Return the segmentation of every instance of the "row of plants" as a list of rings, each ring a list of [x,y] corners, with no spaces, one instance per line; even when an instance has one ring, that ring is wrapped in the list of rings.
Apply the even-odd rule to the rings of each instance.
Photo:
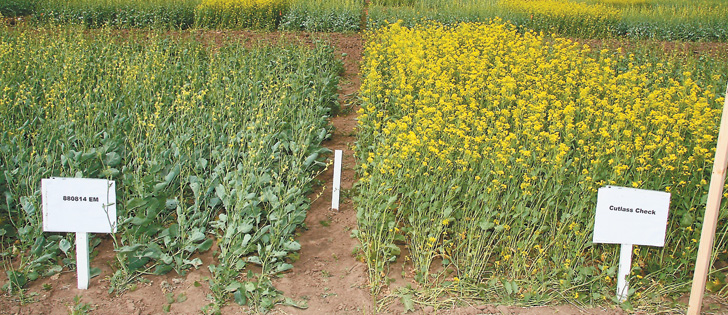
[[[436,23],[407,27],[397,23],[369,33],[365,50],[356,151],[358,158],[357,235],[362,245],[362,255],[369,266],[369,278],[376,292],[389,282],[390,264],[404,254],[405,273],[411,272],[421,289],[407,297],[411,302],[432,303],[441,295],[532,305],[559,302],[582,304],[616,303],[615,293],[619,246],[591,243],[598,187],[613,185],[671,192],[670,214],[665,247],[635,247],[627,306],[656,309],[675,302],[690,286],[724,95],[726,62],[706,56],[663,55],[650,48],[635,53],[606,49],[598,50],[558,37],[546,37],[533,32],[520,33],[516,26],[496,20],[487,24],[465,23],[450,27]],[[718,227],[715,259],[726,260],[727,206],[724,202]],[[725,266],[718,264],[711,272],[709,290],[725,296]]]
[[[338,1],[326,0],[305,1],[301,0],[177,0],[173,1],[153,0],[149,1],[133,0],[106,0],[102,1],[84,0],[49,0],[45,1],[31,0],[14,0],[0,5],[0,14],[9,17],[31,15],[32,21],[43,24],[80,24],[95,28],[104,26],[142,28],[182,29],[193,28],[228,28],[239,29],[243,28],[348,32],[346,31],[359,31],[364,2],[355,0]]]
[[[35,12],[39,0],[7,0],[0,3],[0,16],[16,17],[21,16],[29,15]]]
[[[192,27],[195,22],[195,9],[199,4],[200,0],[176,0],[172,1],[160,0],[106,0],[102,1],[76,0],[69,1],[61,0],[45,0],[37,4],[31,20],[46,24],[81,24],[94,28],[105,26],[124,27],[148,27],[168,29],[184,29]]]
[[[683,0],[511,0],[457,0],[453,1],[431,0],[373,0],[369,9],[364,11],[366,4],[361,0],[334,1],[330,0],[181,0],[172,1],[110,0],[99,1],[85,0],[46,0],[9,0],[0,5],[0,14],[11,17],[33,14],[32,19],[44,23],[79,23],[94,27],[105,25],[127,27],[184,28],[243,28],[345,32],[361,30],[363,18],[369,28],[377,28],[401,20],[409,27],[426,20],[452,25],[461,22],[485,22],[497,17],[511,22],[520,28],[582,38],[626,37],[639,39],[728,41],[728,23],[723,18],[728,12],[728,5],[718,0],[687,1]]]
[[[293,31],[305,30],[310,31],[332,31],[341,32],[358,31],[360,27],[363,2],[355,0],[335,1],[327,0],[297,1],[275,0],[203,0],[197,9],[196,14],[197,19],[196,26],[207,28],[248,28],[272,30],[277,29]]]
[[[331,131],[327,118],[336,107],[336,88],[342,65],[334,56],[332,48],[319,42],[312,49],[285,43],[247,48],[234,40],[216,45],[187,36],[175,37],[154,31],[122,33],[106,28],[90,32],[76,26],[46,29],[0,28],[0,111],[4,117],[0,124],[0,193],[5,198],[0,207],[2,258],[10,281],[4,288],[20,294],[28,281],[74,268],[73,236],[62,233],[42,233],[40,179],[54,176],[115,179],[117,183],[118,232],[110,236],[115,251],[114,274],[108,276],[111,293],[122,293],[146,274],[184,273],[191,268],[209,268],[212,276],[209,282],[215,309],[230,299],[263,310],[284,300],[271,284],[270,276],[289,270],[300,245],[292,238],[306,216],[314,178],[324,167],[329,150],[321,146]],[[205,267],[195,254],[209,250],[215,243],[214,264]],[[95,236],[92,245],[101,241]]]
[[[726,41],[728,37],[728,25],[723,17],[728,13],[728,6],[724,1],[710,0],[683,1],[675,0],[662,0],[660,1],[652,1],[646,5],[641,5],[621,7],[621,21],[615,30],[616,34],[641,39],[680,40],[705,40]]]
[[[625,37],[639,39],[728,41],[728,24],[722,17],[728,13],[728,5],[721,1],[713,0],[692,1],[676,0],[594,0],[587,1],[567,0],[488,0],[482,1],[468,0],[443,1],[439,0],[374,0],[370,8],[368,24],[371,29],[384,26],[402,19],[405,26],[413,26],[424,21],[436,21],[450,26],[462,22],[486,22],[497,17],[511,22],[520,28],[573,37],[588,38]]]

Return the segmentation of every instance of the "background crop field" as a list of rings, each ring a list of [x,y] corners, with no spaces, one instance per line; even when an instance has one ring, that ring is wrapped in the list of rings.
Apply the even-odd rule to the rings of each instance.
[[[322,31],[346,32],[359,30],[365,2],[357,0],[336,1],[330,0],[305,1],[301,0],[286,1],[236,0],[176,0],[172,1],[106,0],[102,1],[82,0],[61,1],[57,0],[38,1],[34,0],[18,0],[0,6],[0,14],[11,17],[32,14],[33,20],[42,23],[65,24],[80,24],[95,28],[105,26],[132,28],[137,27],[171,29],[206,28],[243,29],[241,28]]]
[[[590,38],[625,37],[638,39],[728,41],[728,22],[723,18],[728,12],[728,4],[718,0],[687,1],[683,0],[469,0],[442,1],[438,0],[374,0],[369,3],[359,0],[336,1],[330,0],[305,1],[301,0],[176,0],[172,1],[106,0],[101,1],[79,0],[64,1],[10,0],[0,5],[0,14],[11,17],[30,15],[37,21],[56,23],[79,23],[92,27],[107,25],[121,27],[196,28],[245,28],[344,32],[360,30],[364,24],[373,29],[400,20],[408,26],[427,20],[451,25],[460,22],[485,22],[497,17],[510,22],[521,28],[573,37]]]
[[[405,25],[411,26],[424,20],[436,21],[451,25],[458,22],[484,22],[496,17],[509,21],[520,28],[580,38],[626,37],[640,39],[726,41],[728,37],[728,22],[721,18],[728,13],[728,5],[723,1],[708,0],[702,1],[660,0],[489,0],[482,1],[468,0],[445,1],[435,0],[373,0],[370,9],[369,26],[373,28],[395,22],[401,19]]]

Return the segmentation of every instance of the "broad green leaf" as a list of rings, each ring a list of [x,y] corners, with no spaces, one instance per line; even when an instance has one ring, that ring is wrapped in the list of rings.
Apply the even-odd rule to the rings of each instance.
[[[205,234],[199,231],[200,230],[195,230],[191,235],[189,239],[192,242],[198,242],[204,239],[205,239]]]
[[[262,262],[258,256],[251,256],[247,258],[247,262],[259,265],[262,265]]]
[[[173,270],[173,265],[171,264],[158,264],[153,272],[153,274],[158,275],[163,275],[168,273]]]
[[[115,152],[109,152],[108,154],[107,152],[104,161],[105,166],[114,167],[118,166],[121,162],[122,158],[120,157],[122,156]]]
[[[195,269],[199,268],[203,263],[199,257],[198,257],[191,260],[186,260],[188,259],[183,260],[184,263],[188,265],[192,265]]]
[[[278,273],[283,272],[289,270],[293,268],[293,265],[286,263],[285,263],[278,265],[276,268],[275,273]]]
[[[174,257],[169,255],[165,253],[163,253],[160,258],[160,261],[165,264],[172,264],[174,261]]]
[[[31,202],[29,197],[25,196],[24,196],[20,198],[20,200],[22,208],[28,216],[33,216],[33,214],[35,214],[36,209],[34,204]]]
[[[146,205],[147,201],[143,199],[139,198],[131,198],[126,204],[127,211]]]
[[[34,281],[38,279],[40,275],[37,272],[33,271],[34,272],[29,272],[27,275],[28,280],[30,281]]]
[[[90,278],[93,278],[99,276],[101,273],[101,269],[97,267],[91,267],[89,270],[90,274]]]
[[[252,223],[246,222],[239,225],[237,229],[239,233],[243,233],[246,234],[250,232],[253,228],[254,226]]]
[[[483,230],[488,230],[494,227],[495,225],[494,223],[486,218],[483,218],[478,224],[479,227]]]
[[[55,257],[55,254],[53,254],[49,253],[41,256],[32,261],[31,264],[43,263],[50,260],[51,258]]]
[[[509,281],[503,280],[502,283],[504,287],[504,288],[509,295],[513,293],[514,292],[512,286],[511,288],[511,283]]]
[[[288,241],[283,244],[283,249],[287,250],[288,251],[297,251],[301,249],[301,244],[295,241]]]
[[[157,193],[157,192],[161,191],[167,187],[168,183],[169,182],[160,182],[162,183],[157,183],[153,188],[153,192]]]
[[[197,246],[197,250],[200,252],[204,252],[210,249],[213,244],[213,239],[206,239],[205,241],[201,243]]]
[[[240,246],[243,248],[245,248],[249,243],[252,237],[250,234],[245,234],[242,242]]]
[[[41,254],[43,251],[46,241],[45,237],[41,236],[36,238],[34,244],[31,249],[31,253],[36,256]]]
[[[241,291],[236,291],[233,295],[235,303],[242,306],[246,304],[246,298],[245,294]]]
[[[166,199],[165,204],[165,208],[168,210],[172,210],[176,209],[179,203],[176,199]]]
[[[68,251],[71,247],[72,246],[70,242],[64,238],[59,242],[59,248],[64,254],[68,255]]]
[[[401,301],[404,307],[404,312],[406,313],[410,312],[415,311],[414,303],[412,299],[412,295],[410,294],[403,294],[401,297]]]
[[[27,279],[24,273],[20,271],[8,270],[6,272],[8,279],[13,285],[21,288],[25,286],[26,283],[27,285]]]
[[[171,183],[180,172],[181,170],[181,166],[178,164],[176,164],[165,177],[165,182],[167,183]]]
[[[157,243],[151,243],[149,247],[142,252],[142,256],[157,260],[161,257],[162,252],[161,251],[156,244]]]
[[[103,177],[115,177],[119,175],[120,173],[120,171],[118,169],[114,168],[107,168],[102,170],[101,175]]]
[[[63,269],[64,268],[59,265],[52,265],[42,273],[42,276],[45,277],[49,277],[56,274],[60,273]]]
[[[175,302],[174,295],[174,293],[170,292],[168,293],[166,293],[165,296],[167,303],[171,304]]]
[[[233,292],[237,291],[243,286],[240,282],[236,281],[232,281],[230,284],[225,287],[225,290],[229,292]]]
[[[141,244],[134,244],[136,245],[124,246],[115,250],[116,252],[123,253],[127,253],[134,252],[143,247],[145,245]]]
[[[197,161],[196,166],[201,169],[206,169],[208,164],[208,160],[204,158],[199,158]]]
[[[137,217],[136,216],[132,218],[130,223],[134,225],[139,226],[145,225],[150,222],[151,222],[151,220],[147,218],[143,218]]]
[[[304,166],[306,167],[310,167],[319,155],[318,153],[314,153],[309,156],[308,156],[304,162]]]

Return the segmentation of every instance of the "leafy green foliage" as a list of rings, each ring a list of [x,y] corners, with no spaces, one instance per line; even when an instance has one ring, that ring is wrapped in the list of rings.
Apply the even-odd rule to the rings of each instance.
[[[6,244],[14,243],[22,261],[20,269],[10,271],[11,285],[20,288],[37,277],[58,272],[64,266],[73,264],[70,240],[59,234],[42,234],[39,181],[49,176],[107,178],[117,181],[118,232],[112,236],[117,257],[109,291],[122,293],[144,274],[181,273],[203,265],[199,258],[191,259],[192,254],[208,250],[217,241],[220,272],[214,271],[216,284],[225,289],[250,262],[262,266],[255,291],[246,301],[267,309],[278,294],[267,278],[291,268],[287,256],[301,248],[291,237],[306,215],[313,178],[325,165],[324,160],[329,151],[320,145],[330,134],[327,117],[335,105],[340,63],[333,58],[333,48],[319,44],[309,49],[280,43],[274,47],[246,48],[234,42],[211,47],[193,39],[177,39],[153,32],[141,32],[123,37],[106,28],[84,35],[80,28],[56,28],[33,36],[21,29],[0,29],[0,91],[0,106],[7,115],[0,125],[0,193],[7,201],[0,205]],[[221,303],[232,297],[235,291],[222,290],[217,298]]]
[[[30,14],[35,10],[38,5],[39,0],[5,0],[0,3],[0,17],[15,17],[22,16]]]
[[[353,0],[312,0],[308,1],[292,1],[287,12],[283,17],[279,27],[282,30],[291,30],[296,31],[300,30],[315,31],[354,32],[360,30],[360,26],[364,7],[363,1]]]
[[[43,2],[36,7],[34,19],[42,23],[65,24],[80,24],[95,28],[103,26],[126,27],[146,27],[180,29],[185,29],[193,26],[195,17],[194,10],[199,0],[164,1],[160,0],[143,1],[139,0],[114,0],[108,1],[74,0],[69,1],[61,0],[50,0]]]

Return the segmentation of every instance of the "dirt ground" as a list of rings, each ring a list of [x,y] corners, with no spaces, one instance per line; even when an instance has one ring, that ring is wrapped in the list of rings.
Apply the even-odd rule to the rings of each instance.
[[[338,211],[331,209],[332,167],[318,177],[325,183],[310,198],[314,199],[306,220],[307,230],[301,231],[298,240],[301,244],[300,257],[292,270],[274,281],[274,285],[291,299],[307,301],[307,309],[301,309],[288,306],[278,306],[272,310],[272,314],[404,314],[403,305],[396,299],[379,308],[370,293],[367,281],[367,264],[356,260],[354,251],[359,241],[349,236],[356,227],[356,214],[348,192],[355,181],[354,165],[355,161],[351,147],[355,143],[357,99],[356,94],[360,85],[359,65],[362,57],[363,40],[360,34],[265,33],[245,31],[223,32],[201,32],[195,35],[217,42],[230,37],[238,37],[248,42],[271,41],[277,38],[293,39],[310,45],[317,39],[325,40],[336,48],[336,54],[344,60],[345,68],[340,85],[339,97],[342,109],[331,121],[336,128],[332,138],[324,144],[332,150],[343,150],[342,185],[341,205]],[[214,261],[210,250],[200,256],[204,264],[199,270],[191,270],[185,277],[172,272],[164,276],[148,276],[135,289],[118,296],[108,295],[108,278],[112,273],[113,246],[108,236],[98,235],[103,240],[97,249],[98,253],[91,261],[91,266],[101,268],[101,274],[91,279],[89,290],[77,290],[75,272],[67,270],[56,276],[35,281],[28,286],[27,300],[21,302],[17,296],[3,295],[0,299],[0,314],[70,314],[76,309],[85,307],[92,314],[201,314],[203,308],[211,302],[207,297],[210,292],[206,279],[211,275],[205,267]],[[435,310],[432,306],[417,307],[416,314],[626,314],[620,308],[582,308],[571,305],[540,307],[524,307],[497,305],[469,305],[465,304],[446,309]],[[221,310],[223,314],[243,314],[251,311],[232,303]],[[397,279],[398,285],[404,285],[413,279]],[[3,271],[0,275],[0,284],[7,280]]]

